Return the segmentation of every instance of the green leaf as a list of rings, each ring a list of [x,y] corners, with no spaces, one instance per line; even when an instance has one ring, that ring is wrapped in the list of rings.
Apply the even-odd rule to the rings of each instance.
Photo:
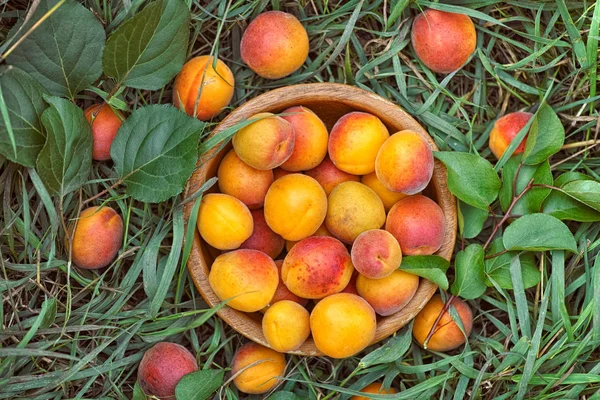
[[[188,46],[189,28],[191,16],[188,7],[180,0],[158,0],[151,3],[140,12],[117,28],[108,39],[102,62],[105,74],[115,78],[119,84],[123,84],[130,87],[147,90],[156,90],[161,88],[169,82],[181,69],[185,61]]]
[[[41,116],[47,105],[42,98],[46,92],[40,85],[27,74],[15,67],[8,67],[0,75],[0,107],[2,111],[0,118],[0,153],[12,161],[28,167],[34,167],[38,155],[45,143],[45,135],[41,122]]]
[[[69,101],[58,97],[46,97],[46,101],[51,105],[43,113],[41,117],[43,125],[47,133],[47,140],[37,159],[37,170],[43,182],[50,194],[62,196],[78,189],[85,183],[91,170],[93,141],[91,129],[81,109]]]
[[[295,393],[287,391],[279,391],[272,394],[272,395],[267,398],[267,400],[302,400],[302,398],[295,394]]]
[[[513,286],[511,278],[510,268],[511,260],[517,255],[519,255],[522,273],[522,281],[525,289],[535,286],[540,282],[541,276],[536,264],[534,255],[528,251],[520,254],[517,252],[507,252],[498,256],[485,260],[485,282],[488,287],[494,287],[492,281],[502,288],[512,290]],[[493,241],[488,251],[488,255],[498,254],[505,249],[501,238]]]
[[[76,1],[72,0],[67,0],[46,20],[39,25],[7,58],[7,62],[20,68],[27,72],[45,88],[50,94],[74,99],[75,95],[93,83],[102,74],[101,59],[106,39],[105,31],[100,23],[90,11]],[[20,36],[24,34],[56,4],[59,0],[42,0],[30,19],[20,32]],[[17,32],[22,23],[16,25],[11,32]]]
[[[451,287],[451,291],[453,295],[461,297],[465,299],[474,299],[480,297],[485,292],[486,288],[484,277],[484,251],[482,246],[478,244],[470,244],[466,249],[458,252],[455,259],[455,280]]]
[[[146,202],[160,202],[180,193],[194,169],[197,158],[197,150],[199,137],[205,123],[185,115],[170,105],[152,105],[137,109],[124,121],[115,138],[111,147],[111,155],[118,175],[127,185],[127,193],[138,200]]]
[[[140,386],[139,381],[136,380],[136,384],[135,382],[132,398],[132,400],[146,400],[147,398]]]
[[[489,211],[480,209],[469,205],[459,200],[457,209],[458,213],[459,231],[464,238],[470,239],[479,235],[483,228],[484,223],[486,222],[489,216]]]
[[[521,155],[511,157],[502,170],[502,186],[499,197],[500,202],[503,212],[507,211],[514,197],[520,194],[531,180],[536,184],[552,185],[553,178],[548,161],[545,161],[537,165],[522,165],[519,171],[519,166],[521,162]],[[544,200],[550,193],[552,189],[541,187],[533,187],[515,204],[510,215],[522,215],[540,212]],[[513,188],[515,177],[518,170],[519,172],[516,184],[516,193],[513,193]]]
[[[523,160],[525,164],[532,165],[538,164],[548,160],[553,155],[559,151],[564,143],[565,137],[565,132],[561,122],[555,111],[547,104],[543,104],[534,117],[528,136],[525,149],[523,155]]]
[[[400,270],[422,277],[434,283],[444,290],[447,290],[449,284],[446,276],[446,272],[449,267],[449,261],[439,256],[432,255],[430,256],[410,256],[404,257],[399,269]]]
[[[543,212],[551,215],[561,220],[571,220],[581,222],[595,222],[600,221],[600,213],[578,201],[566,194],[556,190],[552,190],[550,194],[546,199],[543,208]],[[557,177],[554,182],[554,186],[561,187],[567,183],[577,180],[594,180],[590,176],[576,172],[567,172]]]
[[[517,219],[510,225],[506,228],[503,238],[503,244],[507,250],[522,250],[535,251],[558,250],[568,250],[574,252],[578,251],[573,235],[565,224],[556,218],[549,215],[539,213],[535,214],[526,215]]]
[[[466,203],[483,210],[487,210],[489,205],[495,200],[498,194],[501,184],[500,180],[493,167],[488,161],[481,157],[476,155],[462,152],[434,152],[435,157],[445,164],[448,172],[448,188],[455,196]]]
[[[176,400],[205,400],[221,386],[223,382],[224,374],[224,370],[201,370],[186,375],[180,380],[176,387]]]
[[[593,180],[576,180],[571,182],[566,183],[562,188],[566,194],[581,202],[597,211],[600,211],[600,182]]]
[[[400,361],[410,348],[412,341],[412,329],[404,329],[402,333],[386,341],[385,343],[362,358],[359,363],[359,368],[367,368],[374,365],[385,364]]]

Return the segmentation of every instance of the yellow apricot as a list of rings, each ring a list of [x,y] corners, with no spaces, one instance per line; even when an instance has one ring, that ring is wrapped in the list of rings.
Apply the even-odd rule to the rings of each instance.
[[[270,347],[275,350],[281,352],[286,352],[295,350],[301,346],[309,336],[310,332],[309,313],[304,307],[294,301],[286,300],[281,300],[271,305],[265,313],[262,322],[262,327],[263,333]]]
[[[249,209],[244,203],[232,196],[224,194],[212,193],[204,196],[201,201],[197,223],[199,232],[203,239],[210,245],[221,250],[229,250],[237,248],[253,234],[253,219]]]

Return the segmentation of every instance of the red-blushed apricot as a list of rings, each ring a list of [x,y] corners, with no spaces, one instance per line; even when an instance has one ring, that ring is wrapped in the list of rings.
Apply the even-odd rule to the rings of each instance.
[[[374,382],[363,388],[360,392],[368,394],[377,394],[381,395],[386,394],[394,394],[399,393],[395,389],[391,388],[387,390],[383,389],[383,384],[379,382]],[[350,400],[370,400],[368,397],[362,396],[353,396]]]
[[[331,193],[328,199],[328,208],[325,222],[328,230],[336,237],[346,243],[352,244],[357,236],[368,230],[380,228],[385,222],[386,216],[384,206],[377,194],[365,185],[358,182],[345,182],[338,185]]]
[[[356,287],[356,283],[359,273],[355,270],[350,281],[348,284],[340,293],[348,293],[358,295],[358,292]]]
[[[329,156],[336,167],[343,171],[351,174],[360,175],[368,174],[375,171],[375,161],[379,150],[382,145],[389,137],[389,133],[386,127],[379,118],[371,114],[363,112],[351,112],[341,117],[335,124],[332,129],[329,137],[328,148]]]
[[[295,142],[295,134],[294,129],[291,124],[282,118],[271,113],[259,113],[250,118],[250,120],[257,120],[241,129],[232,137],[232,143],[236,153],[241,160],[252,167],[261,170],[268,170],[276,168],[286,161],[291,155],[293,151]]]
[[[178,344],[167,342],[159,342],[145,352],[138,368],[138,380],[141,387],[145,394],[155,396],[162,399],[175,398],[175,388],[183,376],[198,370],[198,365],[194,356],[184,347]]]
[[[233,382],[239,391],[249,394],[260,394],[268,392],[276,386],[279,382],[279,378],[284,376],[286,365],[285,356],[277,351],[268,348],[252,342],[249,342],[238,349],[233,358],[232,363],[232,370]]]
[[[443,243],[445,231],[445,223],[444,214],[439,205],[432,200],[422,195],[414,195],[401,200],[394,205],[388,214],[385,229],[391,233],[399,242],[403,255],[430,255],[436,252],[440,248]]]
[[[280,167],[273,169],[274,178],[275,180],[287,175],[294,173],[295,172],[287,171],[285,170]]]
[[[300,68],[307,58],[309,50],[309,42],[307,33],[305,29],[295,16],[288,13],[277,11],[268,11],[257,16],[247,27],[242,37],[240,45],[241,58],[255,73],[264,78],[271,79],[279,79],[291,74]]]
[[[251,236],[246,241],[241,244],[239,248],[244,249],[251,249],[258,250],[266,254],[273,259],[277,257],[283,250],[285,243],[284,239],[270,229],[265,220],[263,209],[251,210],[254,228]]]
[[[244,203],[235,197],[226,194],[216,193],[211,193],[203,196],[199,210],[197,225],[200,234],[205,241],[210,245],[221,250],[231,250],[237,248],[252,235],[254,227],[252,215],[250,211]]]
[[[473,23],[469,16],[462,14],[446,12],[432,9],[428,9],[414,19],[411,34],[412,45],[418,58],[432,71],[445,74],[455,71],[464,65],[476,48],[476,31]]]
[[[463,326],[465,330],[465,335],[456,323],[452,318],[449,312],[445,312],[441,318],[434,333],[427,344],[426,348],[434,351],[445,352],[455,349],[464,344],[472,329],[473,315],[471,310],[467,303],[458,298],[454,298],[452,305],[456,310],[461,320]],[[413,336],[419,345],[423,347],[425,341],[437,318],[444,308],[444,302],[439,295],[435,295],[430,300],[414,319],[413,328]]]
[[[264,210],[266,222],[272,230],[287,240],[297,241],[305,238],[316,232],[323,222],[327,211],[327,197],[321,186],[311,177],[297,173],[284,176],[276,180],[269,189],[266,196]]]
[[[359,176],[348,173],[341,170],[336,167],[327,155],[322,162],[316,167],[310,170],[305,171],[305,174],[315,179],[323,188],[328,196],[334,188],[342,182],[351,181],[359,182],[360,178]]]
[[[297,296],[288,289],[285,285],[281,276],[281,271],[283,260],[276,260],[275,263],[278,269],[279,279],[279,283],[277,287],[276,291],[273,297],[270,302],[270,306],[282,300],[289,300],[295,302],[304,307],[308,304],[308,300]],[[268,309],[268,307],[260,311],[264,312]]]
[[[302,306],[295,302],[287,300],[281,300],[268,308],[263,317],[262,322],[262,330],[266,340],[271,348],[279,352],[286,352],[298,349],[306,340],[310,334],[309,312]]]
[[[204,55],[193,58],[185,63],[181,71],[176,77],[173,90],[173,104],[178,108],[183,108],[188,116],[195,116],[203,122],[211,119],[220,113],[222,109],[229,105],[234,93],[234,77],[231,71],[225,63],[217,58],[216,65],[213,56]]]
[[[214,292],[220,300],[229,300],[227,306],[245,312],[256,312],[267,306],[273,297],[279,281],[278,271],[274,261],[265,254],[257,250],[239,249],[219,255],[213,263],[209,275],[209,282]]]
[[[329,232],[324,223],[310,236],[329,236],[333,237],[333,235]],[[286,251],[290,252],[291,248],[299,241],[293,241],[287,240],[285,244]]]
[[[74,264],[80,268],[87,269],[95,269],[102,268],[109,265],[115,259],[123,240],[123,221],[120,215],[113,209],[109,207],[91,207],[82,211],[76,225],[72,240],[72,260]],[[73,222],[68,233],[71,234],[74,224]]]
[[[269,170],[259,170],[252,167],[242,161],[237,155],[234,150],[230,150],[220,163],[218,170],[218,182],[219,188],[222,193],[231,195],[239,199],[251,209],[262,208],[266,194],[274,179],[273,171]]]
[[[433,152],[430,145],[420,134],[407,130],[394,133],[381,147],[377,156],[375,169],[377,177],[386,188],[393,192],[398,192],[410,195],[415,194],[422,191],[429,183],[433,174],[434,162]]]
[[[397,192],[393,192],[388,189],[377,177],[376,172],[371,173],[361,177],[361,182],[373,190],[379,197],[382,201],[386,212],[390,210],[393,205],[398,201],[406,197],[407,194]]]
[[[300,297],[308,299],[319,299],[339,292],[344,289],[350,280],[354,269],[352,265],[350,256],[345,246],[337,239],[326,236],[317,236],[307,238],[298,242],[285,257],[281,272],[282,279],[289,290]]]
[[[92,158],[97,161],[103,161],[111,159],[110,152],[110,148],[117,133],[122,124],[124,117],[120,111],[114,110],[107,104],[93,104],[84,111],[84,115],[87,121],[91,124],[91,128],[93,136],[93,141]]]
[[[311,169],[317,167],[323,160],[327,152],[328,140],[328,132],[326,127],[319,117],[312,111],[306,107],[296,106],[285,110],[281,113],[291,115],[281,116],[293,126],[295,133],[295,141],[293,153],[280,167],[286,170],[296,172]]]
[[[384,230],[378,229],[372,229],[364,232],[358,235],[352,246],[351,253],[352,262],[356,270],[362,275],[371,279],[379,279],[387,277],[400,267],[402,259],[402,254],[400,246],[395,237],[390,233]]]
[[[371,279],[361,275],[357,276],[356,287],[359,295],[365,299],[373,308],[377,314],[384,316],[389,316],[399,311],[407,305],[415,294],[419,285],[419,277],[400,270],[395,270],[389,276],[379,279]]]
[[[367,301],[356,295],[345,293],[339,293],[324,298],[316,304],[310,316],[310,325],[312,334],[316,347],[327,356],[335,358],[344,358],[352,356],[366,348],[374,340],[376,329],[376,316],[374,311]]]
[[[512,112],[498,119],[494,124],[490,133],[489,144],[490,149],[495,156],[499,159],[504,153],[519,132],[528,122],[532,118],[533,114],[526,112]],[[527,138],[527,134],[512,154],[519,154],[524,152]]]

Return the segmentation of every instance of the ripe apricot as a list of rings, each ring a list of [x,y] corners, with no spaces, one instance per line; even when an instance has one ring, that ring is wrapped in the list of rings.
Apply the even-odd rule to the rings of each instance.
[[[300,68],[307,58],[309,50],[309,42],[307,32],[297,18],[288,13],[277,11],[268,11],[257,16],[247,27],[242,37],[240,45],[241,58],[255,73],[264,78],[271,79],[279,79],[291,74]]]
[[[103,161],[111,159],[110,152],[110,148],[117,133],[122,124],[124,117],[120,111],[112,109],[108,104],[103,103],[101,104],[93,104],[84,111],[84,115],[87,121],[91,124],[91,128],[93,136],[93,141],[92,158],[97,161]]]
[[[376,171],[361,177],[361,182],[373,190],[379,197],[382,201],[386,212],[390,210],[393,205],[398,201],[406,197],[407,194],[396,192],[391,191],[377,178]]]
[[[471,333],[473,316],[470,308],[467,303],[458,298],[454,298],[452,305],[455,309],[460,317],[463,326],[465,330],[465,334],[463,334],[459,327],[452,318],[449,312],[445,312],[441,318],[434,333],[427,344],[427,348],[434,351],[445,352],[458,348],[465,343],[466,339]],[[423,347],[426,339],[437,318],[444,308],[444,302],[439,295],[435,295],[430,300],[414,319],[413,328],[413,336],[419,345]]]
[[[390,233],[384,230],[378,229],[372,229],[364,232],[358,235],[352,246],[351,253],[352,262],[356,270],[362,275],[371,279],[380,279],[390,275],[400,266],[402,259],[402,254],[400,246],[395,237]]]
[[[412,45],[418,58],[432,71],[445,74],[455,71],[464,65],[476,48],[476,31],[472,20],[466,15],[441,11],[432,9],[428,9],[414,19],[411,34]]]
[[[269,304],[272,305],[280,301],[285,300],[289,300],[295,302],[304,307],[308,304],[308,299],[301,298],[290,291],[286,286],[281,276],[281,271],[283,260],[276,260],[275,263],[278,269],[279,278],[279,282],[275,293]],[[266,308],[260,311],[265,311],[269,308]]]
[[[356,295],[347,293],[339,293],[324,298],[315,305],[310,317],[310,325],[312,334],[316,347],[327,356],[335,358],[344,358],[349,357],[361,351],[369,345],[374,339],[376,330],[376,316],[371,306],[362,298]]]
[[[329,236],[333,237],[333,235],[329,232],[324,223],[310,236]],[[289,252],[291,249],[298,241],[291,241],[287,240],[285,244],[286,250]]]
[[[309,312],[302,306],[295,302],[287,300],[282,300],[268,307],[262,320],[262,330],[266,340],[271,348],[279,352],[286,352],[295,350],[301,346],[308,337],[310,333]]]
[[[360,175],[368,174],[375,171],[375,161],[379,150],[382,145],[389,137],[389,133],[386,127],[379,118],[371,114],[363,112],[352,112],[343,116],[336,122],[331,131],[329,139],[328,148],[329,156],[336,167],[343,171],[351,174]]]
[[[389,276],[379,279],[371,279],[359,274],[356,283],[356,287],[359,294],[362,297],[371,305],[377,314],[384,316],[391,315],[401,310],[412,299],[418,288],[419,284],[419,276],[396,270]]]
[[[489,146],[493,154],[499,159],[504,153],[519,132],[528,122],[532,118],[533,114],[526,112],[512,112],[498,119],[494,124],[490,133]],[[523,153],[526,146],[527,134],[515,150],[513,155]]]
[[[370,394],[377,394],[381,395],[386,394],[394,394],[399,393],[395,389],[391,388],[387,390],[383,389],[383,384],[379,382],[374,382],[364,388],[359,392]],[[370,400],[368,397],[362,396],[353,396],[350,400]]]
[[[359,273],[355,270],[353,274],[349,283],[348,284],[340,293],[348,293],[358,295],[358,292],[356,288],[356,283]]]
[[[223,108],[229,105],[234,93],[234,78],[232,72],[225,63],[217,58],[216,65],[213,56],[204,55],[193,58],[185,63],[181,71],[176,77],[173,90],[173,104],[178,108],[183,108],[188,116],[194,116],[203,121],[209,120],[219,114]]]
[[[265,220],[263,209],[251,210],[254,228],[251,236],[246,241],[241,244],[239,248],[244,249],[251,249],[258,250],[266,254],[273,259],[277,257],[283,250],[285,243],[284,239],[270,229]]]
[[[336,167],[327,155],[318,166],[312,169],[305,171],[305,174],[315,179],[323,188],[328,196],[335,187],[342,182],[351,181],[359,182],[360,178],[359,176],[348,173],[341,170]]]
[[[293,126],[295,133],[295,141],[293,153],[280,167],[286,170],[296,172],[314,168],[322,162],[327,152],[328,140],[328,132],[326,126],[316,114],[308,108],[300,106],[296,106],[284,110],[281,114],[290,114],[281,117],[287,121]]]
[[[120,215],[113,209],[109,207],[91,207],[82,211],[76,225],[72,240],[72,259],[74,264],[79,267],[85,269],[95,269],[102,268],[110,264],[115,258],[122,243],[123,237],[123,221]],[[72,231],[74,223],[69,230],[69,235]]]
[[[284,170],[280,167],[273,169],[274,178],[275,180],[278,179],[283,176],[288,175],[293,173],[294,172]]]
[[[284,355],[276,351],[260,345],[253,342],[249,342],[238,349],[233,358],[232,363],[232,375],[235,376],[233,382],[239,391],[249,394],[260,394],[268,392],[276,386],[279,382],[279,378],[283,376],[285,372],[286,363]],[[249,365],[256,363],[253,367]]]
[[[241,244],[251,236],[254,228],[252,215],[246,205],[235,197],[226,194],[214,193],[207,194],[202,198],[198,216],[197,225],[200,234],[205,241],[210,245],[221,250],[229,250],[238,248]]]

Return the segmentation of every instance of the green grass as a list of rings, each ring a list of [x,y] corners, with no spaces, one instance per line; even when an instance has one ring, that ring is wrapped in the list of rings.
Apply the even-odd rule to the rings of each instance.
[[[401,105],[424,125],[442,150],[474,151],[494,161],[486,144],[493,120],[506,112],[521,110],[534,111],[543,99],[558,112],[567,134],[566,148],[550,160],[554,177],[565,171],[579,171],[600,179],[598,107],[598,50],[600,6],[593,1],[527,1],[455,0],[442,3],[426,1],[221,1],[186,0],[193,13],[191,56],[214,52],[231,67],[237,80],[233,108],[269,89],[302,82],[342,82],[370,90]],[[141,354],[156,341],[167,340],[182,343],[194,352],[204,368],[230,368],[232,355],[244,340],[210,311],[191,282],[185,263],[191,249],[183,242],[185,235],[181,199],[155,205],[143,204],[124,196],[122,187],[110,191],[110,204],[124,216],[127,229],[120,256],[110,267],[97,273],[67,267],[61,222],[75,217],[81,202],[111,186],[116,179],[111,163],[95,163],[92,176],[81,192],[66,197],[62,209],[51,199],[34,171],[0,160],[0,328],[0,398],[72,399],[131,398]],[[537,259],[543,282],[529,290],[488,289],[483,298],[469,302],[476,316],[468,346],[449,354],[435,354],[410,343],[410,330],[401,330],[390,344],[398,356],[394,359],[382,357],[376,344],[354,358],[342,359],[288,357],[286,381],[279,389],[293,391],[302,399],[345,399],[371,381],[382,380],[400,390],[394,399],[561,399],[600,399],[600,224],[569,223],[580,247],[577,255],[554,252]],[[297,14],[308,29],[312,53],[303,68],[292,76],[276,81],[263,81],[240,62],[239,41],[244,28],[250,20],[265,9],[280,9]],[[411,18],[427,7],[463,12],[475,19],[479,45],[467,67],[446,77],[431,73],[415,57],[409,42]],[[140,0],[85,0],[110,31],[144,3]],[[119,97],[131,110],[141,105],[171,102],[169,85],[165,91],[152,92],[126,89]],[[0,42],[28,5],[25,0],[0,0]],[[457,241],[457,245],[485,242],[493,228],[490,219],[478,239]],[[216,394],[228,399],[245,398],[229,383]],[[91,91],[83,91],[76,100],[83,108],[98,97]],[[102,92],[110,93],[113,83],[107,80],[97,85]],[[358,361],[370,353],[366,367]]]

